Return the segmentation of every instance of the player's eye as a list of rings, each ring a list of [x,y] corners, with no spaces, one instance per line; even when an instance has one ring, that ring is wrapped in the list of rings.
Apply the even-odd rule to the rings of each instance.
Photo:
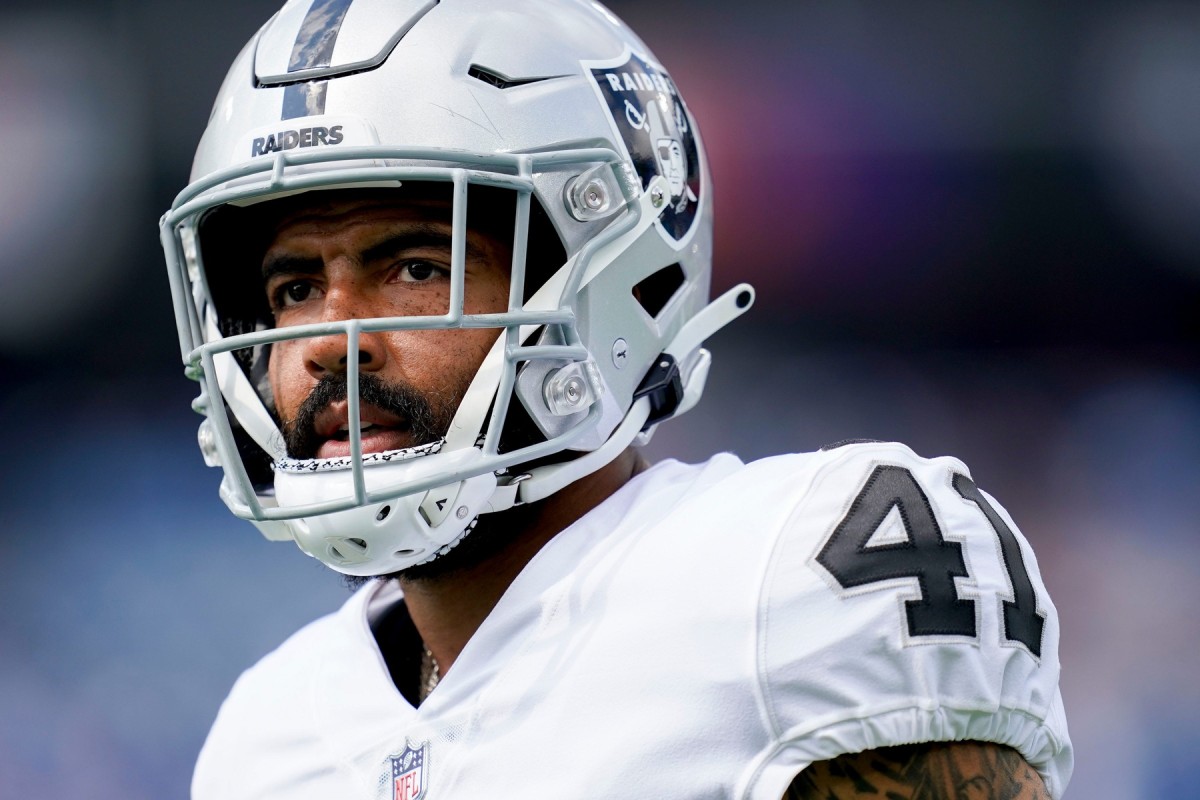
[[[416,283],[429,281],[436,278],[449,276],[449,270],[426,261],[412,260],[402,263],[397,277],[401,282]]]
[[[304,280],[295,280],[286,282],[277,287],[273,295],[273,305],[278,308],[288,307],[305,301],[311,298],[314,290],[312,283]]]

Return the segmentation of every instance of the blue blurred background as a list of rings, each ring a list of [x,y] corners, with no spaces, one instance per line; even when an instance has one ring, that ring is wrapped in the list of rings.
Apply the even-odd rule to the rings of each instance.
[[[1200,5],[1147,2],[1001,4],[618,0],[608,4],[638,30],[667,65],[702,125],[717,181],[717,289],[750,279],[761,291],[754,313],[711,343],[716,363],[705,403],[655,437],[651,455],[697,459],[726,448],[748,459],[855,437],[905,440],[923,455],[958,454],[979,482],[1006,505],[1033,543],[1064,622],[1063,687],[1079,759],[1069,797],[1120,800],[1193,796],[1200,773],[1200,528],[1196,487],[1200,464]],[[194,387],[182,374],[154,223],[185,180],[220,79],[236,52],[275,8],[275,0],[4,0],[0,17],[0,411],[8,435],[0,494],[0,798],[154,799],[185,796],[193,760],[221,699],[237,674],[305,621],[338,605],[347,594],[338,579],[288,545],[270,544],[225,511],[195,445]]]

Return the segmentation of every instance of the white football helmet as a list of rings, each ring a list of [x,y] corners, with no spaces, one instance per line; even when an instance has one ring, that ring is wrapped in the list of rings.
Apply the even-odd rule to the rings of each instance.
[[[750,307],[754,290],[742,284],[709,304],[713,192],[699,132],[673,82],[640,40],[602,4],[583,0],[290,0],[238,55],[221,89],[195,158],[190,182],[160,223],[186,373],[203,386],[193,408],[203,415],[199,441],[207,463],[225,469],[220,494],[236,516],[253,521],[270,539],[289,539],[337,571],[353,575],[386,574],[431,560],[458,543],[478,515],[542,499],[608,463],[631,443],[644,442],[657,422],[691,409],[701,394],[711,361],[702,341]],[[362,319],[280,328],[258,310],[263,293],[256,263],[245,269],[241,287],[226,254],[250,246],[216,221],[227,211],[316,190],[396,186],[439,181],[453,199],[451,304],[443,315]],[[501,328],[497,341],[479,368],[442,440],[406,450],[363,454],[358,421],[358,341],[363,332],[468,327]],[[350,457],[293,460],[287,455],[264,374],[273,341],[333,335],[346,337]],[[515,212],[509,307],[505,313],[473,316],[462,312],[468,188],[478,186],[510,191]],[[531,221],[540,222],[561,260],[526,284]],[[528,414],[539,434],[514,445],[501,439],[512,413]]]

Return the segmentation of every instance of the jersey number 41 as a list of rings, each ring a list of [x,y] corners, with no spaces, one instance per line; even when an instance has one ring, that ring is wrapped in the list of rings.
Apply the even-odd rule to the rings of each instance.
[[[975,600],[958,597],[954,579],[969,577],[960,542],[945,539],[927,496],[910,471],[900,466],[877,465],[816,558],[844,589],[905,577],[917,578],[921,598],[905,601],[908,632],[911,637],[938,636],[976,636]],[[963,500],[977,505],[999,539],[1001,557],[1012,588],[1013,599],[1003,601],[1003,635],[1007,642],[1023,644],[1035,657],[1040,657],[1044,614],[1038,612],[1035,589],[1024,562],[1017,537],[968,476],[955,472],[950,483]],[[893,509],[897,510],[908,541],[868,544]]]

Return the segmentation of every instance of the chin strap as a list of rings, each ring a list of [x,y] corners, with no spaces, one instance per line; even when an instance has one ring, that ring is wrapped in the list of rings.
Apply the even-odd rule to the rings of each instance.
[[[603,445],[596,449],[568,462],[535,468],[526,473],[530,477],[516,482],[520,502],[527,503],[541,500],[579,479],[598,470],[612,461],[631,444],[646,423],[651,410],[649,398],[639,398]]]
[[[638,438],[644,429],[670,416],[678,416],[693,407],[699,399],[706,380],[711,358],[700,346],[707,338],[744,313],[753,303],[754,291],[751,285],[743,283],[727,291],[687,322],[664,351],[663,356],[673,365],[677,363],[685,366],[687,375],[680,378],[680,390],[669,411],[664,411],[659,402],[647,392],[637,397],[622,421],[602,446],[569,462],[538,467],[516,476],[498,485],[489,502],[487,512],[504,511],[519,503],[528,503],[542,500],[577,480],[596,471],[612,461]]]

